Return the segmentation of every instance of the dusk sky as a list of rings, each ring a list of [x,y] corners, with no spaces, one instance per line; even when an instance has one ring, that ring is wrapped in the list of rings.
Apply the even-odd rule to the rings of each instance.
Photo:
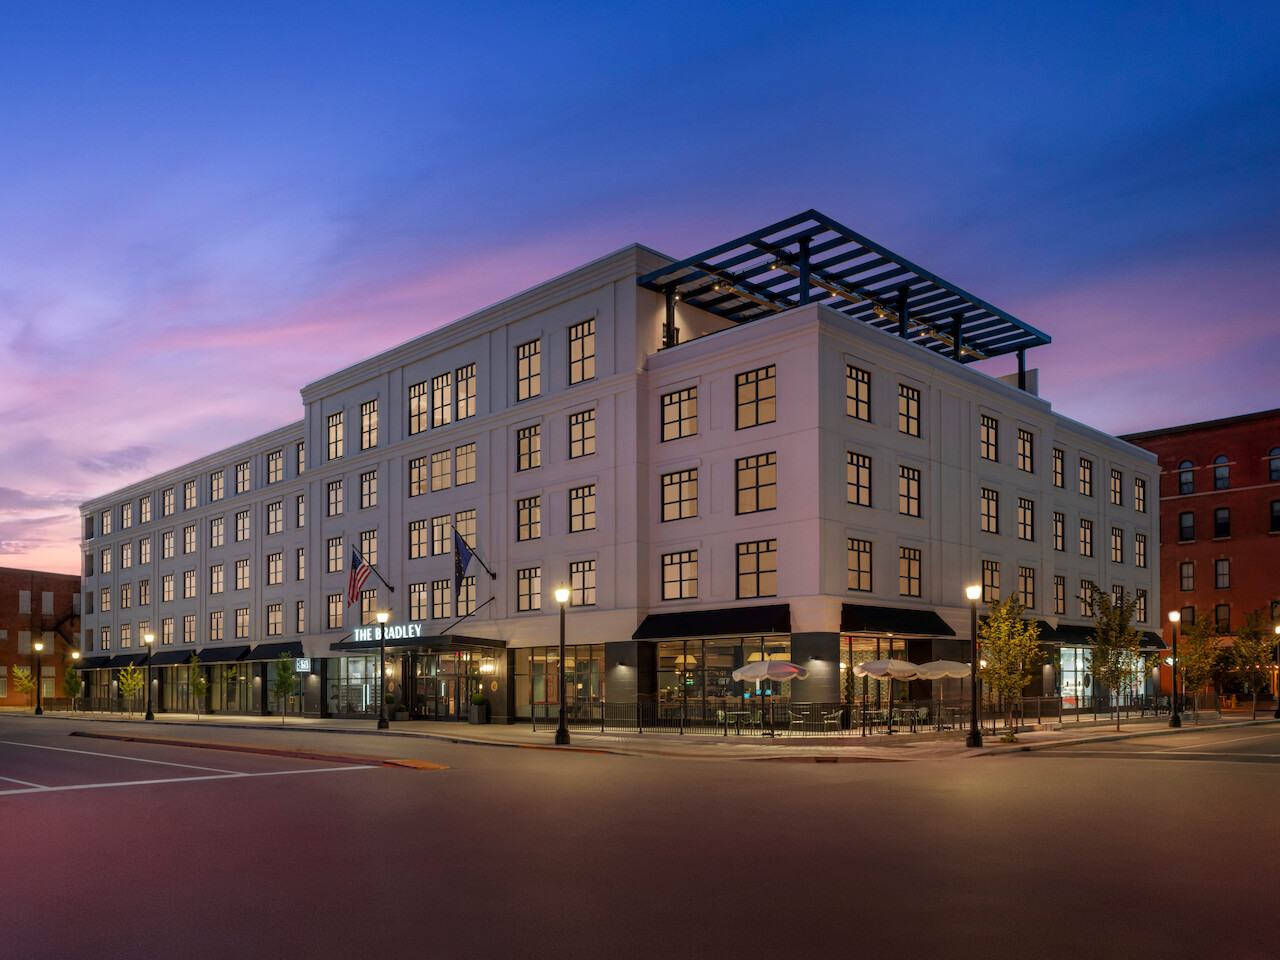
[[[1029,355],[1044,395],[1058,412],[1115,434],[1280,407],[1280,4],[1264,3],[436,3],[337,2],[73,3],[5,3],[0,40],[0,320],[5,377],[0,382],[0,564],[78,573],[78,503],[300,418],[299,389],[308,382],[635,241],[681,258],[812,206],[1054,337]],[[994,375],[1013,368],[1005,358],[979,366]]]

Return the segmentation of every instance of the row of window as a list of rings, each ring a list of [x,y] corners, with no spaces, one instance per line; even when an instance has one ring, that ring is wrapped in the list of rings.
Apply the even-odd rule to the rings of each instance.
[[[1214,626],[1216,631],[1223,634],[1229,633],[1231,629],[1231,605],[1227,603],[1220,603],[1214,605]],[[1191,605],[1180,607],[1180,625],[1184,627],[1195,622],[1196,608]],[[1272,622],[1280,622],[1280,600],[1273,600],[1270,605],[1270,618]]]
[[[1219,507],[1213,509],[1212,532],[1213,540],[1231,537],[1231,509],[1226,507]],[[1183,542],[1196,540],[1196,530],[1195,511],[1184,511],[1179,513],[1178,540]],[[1269,518],[1268,529],[1270,533],[1280,533],[1280,500],[1272,500],[1269,505]]]
[[[988,488],[981,488],[981,507],[980,524],[982,532],[1000,534],[999,492]],[[1017,500],[1017,538],[1026,541],[1036,541],[1035,501],[1020,496]],[[1094,557],[1094,520],[1080,517],[1078,542],[1080,557]],[[1053,550],[1060,552],[1066,551],[1066,520],[1064,512],[1052,511],[1052,532]],[[1125,563],[1125,528],[1113,526],[1110,533],[1110,560],[1115,563]],[[1147,536],[1143,533],[1134,533],[1133,562],[1139,568],[1147,567]]]
[[[105,536],[113,532],[113,518],[118,514],[120,530],[125,530],[133,527],[136,507],[137,523],[143,524],[151,522],[154,494],[147,495],[100,511],[98,535]],[[270,485],[284,480],[284,448],[266,453],[266,484]],[[217,469],[208,476],[207,504],[220,501],[226,497],[226,469]],[[234,465],[235,491],[238,496],[252,491],[252,459]],[[198,480],[193,479],[183,482],[183,510],[195,509],[199,504]],[[176,486],[160,490],[160,517],[168,517],[175,513]],[[299,475],[305,471],[305,443],[299,441],[296,445],[296,468]],[[86,516],[84,540],[95,538],[93,516]]]
[[[1231,558],[1218,558],[1214,561],[1214,588],[1222,590],[1231,588]],[[1195,579],[1196,563],[1192,561],[1184,561],[1179,564],[1179,590],[1183,592],[1195,591]]]
[[[1212,466],[1212,489],[1217,490],[1230,489],[1230,466],[1232,461],[1225,455],[1220,455],[1214,459]],[[1183,460],[1178,467],[1178,495],[1188,495],[1195,492],[1194,474],[1196,469],[1191,460]],[[1272,447],[1267,454],[1269,482],[1280,482],[1280,447]]]

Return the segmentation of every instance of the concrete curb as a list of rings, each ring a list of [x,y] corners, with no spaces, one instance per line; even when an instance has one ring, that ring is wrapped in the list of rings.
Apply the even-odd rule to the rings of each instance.
[[[1155,736],[1168,736],[1207,730],[1231,729],[1280,723],[1274,719],[1214,723],[1210,725],[1185,725],[1179,728],[1158,728],[1154,730],[1114,733],[1103,736],[1083,737],[1039,743],[1013,744],[985,749],[965,756],[969,757],[992,756],[1015,753],[1028,752],[1092,743],[1108,742]]]

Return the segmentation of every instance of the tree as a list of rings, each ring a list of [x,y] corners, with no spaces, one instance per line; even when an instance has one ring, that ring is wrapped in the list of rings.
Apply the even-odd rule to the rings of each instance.
[[[1081,599],[1090,605],[1096,614],[1090,659],[1090,667],[1095,683],[1112,691],[1115,710],[1116,731],[1120,730],[1120,714],[1119,707],[1122,690],[1145,679],[1146,666],[1140,651],[1141,635],[1132,622],[1137,603],[1136,596],[1122,590],[1116,598],[1088,580],[1085,585],[1086,594]]]
[[[14,671],[14,680],[16,689],[27,698],[27,705],[30,705],[30,695],[36,690],[36,681],[29,667],[15,666]]]
[[[1267,686],[1271,672],[1271,659],[1273,648],[1270,618],[1260,609],[1246,613],[1243,625],[1239,628],[1231,652],[1231,660],[1239,680],[1247,685],[1252,695],[1252,719],[1256,720],[1258,693]]]
[[[193,654],[191,661],[188,667],[188,688],[189,694],[195,706],[195,711],[198,722],[200,716],[200,703],[208,691],[209,682],[201,668],[201,664],[197,655]]]
[[[142,688],[145,682],[144,674],[132,663],[126,667],[119,670],[117,676],[120,695],[128,700],[129,717],[132,718],[134,707],[133,699]]]
[[[1017,742],[1016,733],[1012,718],[1015,698],[1020,697],[1031,678],[1030,671],[1043,661],[1044,655],[1039,645],[1039,625],[1024,618],[1025,608],[1016,594],[1011,594],[1005,601],[997,600],[988,604],[988,614],[979,629],[980,654],[987,664],[978,672],[982,682],[1004,700],[1007,733],[1001,739],[1005,742]]]
[[[281,720],[283,726],[285,719],[287,698],[291,695],[295,687],[296,681],[294,670],[294,659],[286,654],[282,654],[275,664],[275,672],[270,687],[270,692],[280,703]]]
[[[1190,687],[1193,692],[1193,715],[1197,723],[1200,698],[1203,688],[1211,682],[1219,671],[1222,656],[1221,643],[1206,618],[1182,624],[1178,662],[1175,667],[1181,670],[1184,687]],[[1175,679],[1175,696],[1177,689],[1177,684]]]
[[[74,667],[70,667],[64,673],[63,682],[62,686],[64,695],[70,699],[72,703],[72,709],[74,713],[76,705],[75,701],[80,696],[83,685],[83,681]]]

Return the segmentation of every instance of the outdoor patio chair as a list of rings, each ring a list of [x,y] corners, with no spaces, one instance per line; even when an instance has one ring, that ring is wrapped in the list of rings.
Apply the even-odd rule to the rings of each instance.
[[[736,727],[740,721],[740,717],[732,717],[727,715],[725,709],[717,709],[716,713],[717,723],[725,728],[726,733],[731,726]]]
[[[822,719],[824,731],[832,729],[839,731],[842,725],[842,710],[837,710],[833,712],[823,714]]]
[[[756,710],[751,716],[742,720],[742,726],[749,727],[763,728],[763,714],[762,710]]]
[[[791,729],[803,728],[808,721],[807,715],[797,713],[788,709],[789,725]]]

